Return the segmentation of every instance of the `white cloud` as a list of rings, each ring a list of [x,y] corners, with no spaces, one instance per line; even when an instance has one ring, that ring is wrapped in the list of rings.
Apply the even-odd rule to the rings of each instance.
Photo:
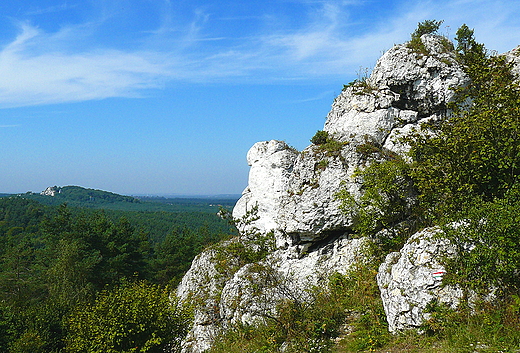
[[[163,63],[165,58],[156,53],[138,52],[126,52],[115,50],[96,50],[89,52],[81,52],[72,54],[56,51],[46,52],[38,47],[39,54],[33,54],[34,46],[34,41],[40,41],[42,34],[37,28],[27,25],[22,25],[22,31],[15,40],[0,52],[0,107],[7,107],[80,101],[120,96],[136,96],[141,89],[159,87],[171,73]]]
[[[0,107],[8,107],[81,101],[111,97],[138,97],[147,89],[162,87],[166,82],[178,80],[196,82],[220,81],[240,83],[269,82],[322,79],[334,76],[354,76],[361,66],[370,68],[382,52],[394,44],[407,40],[418,22],[427,19],[444,19],[452,38],[457,27],[464,23],[475,28],[476,37],[492,49],[503,51],[513,48],[520,27],[518,22],[520,5],[504,0],[417,1],[407,0],[393,2],[391,7],[385,5],[385,16],[368,20],[353,18],[352,11],[358,6],[384,6],[382,1],[318,1],[292,0],[309,9],[308,16],[300,21],[298,27],[282,25],[271,27],[261,22],[257,30],[230,39],[212,31],[213,18],[200,9],[193,10],[193,19],[185,27],[175,23],[167,14],[156,32],[145,32],[140,40],[146,50],[116,49],[92,42],[99,25],[97,21],[61,27],[56,33],[48,33],[28,24],[20,24],[20,34],[0,51]],[[272,21],[267,14],[258,14],[256,21]],[[223,14],[214,20],[222,23]],[[368,11],[370,7],[361,8]]]

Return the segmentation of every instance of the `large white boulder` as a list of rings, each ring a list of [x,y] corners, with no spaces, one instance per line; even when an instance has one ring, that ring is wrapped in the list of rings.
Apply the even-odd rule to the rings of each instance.
[[[429,228],[417,233],[411,237],[400,251],[390,253],[380,266],[377,276],[377,280],[390,331],[394,333],[407,329],[418,328],[428,319],[430,314],[424,311],[426,307],[432,300],[443,303],[452,308],[456,308],[463,294],[461,289],[453,286],[445,286],[441,283],[446,272],[441,262],[442,257],[451,257],[455,255],[455,248],[448,240],[437,236],[441,233],[440,228]]]

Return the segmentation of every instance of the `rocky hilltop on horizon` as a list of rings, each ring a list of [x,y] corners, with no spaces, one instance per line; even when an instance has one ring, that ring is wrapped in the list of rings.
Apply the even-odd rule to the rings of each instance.
[[[184,343],[184,352],[198,353],[208,350],[217,336],[237,324],[254,325],[276,315],[277,306],[289,299],[305,302],[312,286],[324,286],[331,274],[338,273],[345,275],[358,263],[365,260],[369,238],[353,236],[354,216],[342,210],[338,192],[345,189],[356,198],[361,197],[363,183],[355,172],[370,164],[371,153],[375,150],[387,155],[405,156],[408,146],[399,139],[428,121],[439,121],[447,116],[449,103],[454,99],[454,89],[468,84],[469,79],[444,37],[425,33],[420,39],[428,55],[419,53],[405,44],[395,45],[378,60],[371,74],[347,85],[334,102],[323,129],[321,142],[317,140],[302,151],[295,150],[282,141],[273,140],[255,143],[246,156],[250,166],[249,183],[233,211],[233,218],[238,220],[239,236],[203,252],[194,261],[177,290],[178,297],[197,302],[193,327]],[[434,237],[439,229],[427,228],[414,233],[399,251],[390,253],[380,265],[377,280],[390,332],[395,332],[418,327],[430,316],[424,310],[433,300],[456,308],[463,293],[455,286],[441,286],[445,269],[440,259],[455,252],[448,241]],[[253,250],[263,256],[245,261],[235,252],[225,252],[232,246]],[[396,229],[381,229],[378,237],[391,237]],[[259,267],[269,270],[270,281],[265,280]],[[519,58],[512,52],[506,55],[518,65]],[[411,192],[408,198],[411,204],[416,196]]]

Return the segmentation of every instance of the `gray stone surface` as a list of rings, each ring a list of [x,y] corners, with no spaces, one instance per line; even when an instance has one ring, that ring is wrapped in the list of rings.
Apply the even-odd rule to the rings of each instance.
[[[353,172],[365,163],[363,156],[356,152],[356,146],[368,142],[399,153],[407,152],[407,147],[396,140],[409,132],[422,121],[442,118],[446,113],[446,105],[454,97],[452,88],[466,83],[467,79],[460,66],[455,62],[453,53],[447,51],[443,44],[442,36],[424,35],[423,40],[431,54],[427,56],[416,53],[404,44],[394,46],[379,59],[371,75],[348,87],[336,98],[328,115],[324,128],[332,137],[346,144],[337,154],[331,154],[313,145],[298,153],[280,141],[269,141],[256,143],[248,153],[248,162],[251,167],[248,185],[232,214],[238,219],[254,206],[258,206],[260,219],[253,225],[265,233],[274,230],[278,247],[285,248],[294,245],[319,241],[333,233],[340,233],[350,228],[353,221],[338,210],[339,203],[335,196],[341,184],[354,194],[359,194],[359,185],[352,178]]]
[[[266,316],[273,316],[277,305],[284,299],[306,301],[308,294],[305,289],[316,285],[325,284],[330,276],[336,272],[345,274],[355,262],[363,261],[363,251],[366,239],[353,239],[343,236],[332,242],[303,254],[295,246],[288,250],[276,250],[259,263],[250,263],[233,272],[219,271],[216,266],[219,260],[216,248],[206,250],[196,258],[177,289],[177,294],[180,299],[197,303],[194,324],[183,345],[183,352],[202,352],[210,348],[211,344],[220,332],[231,324],[238,322],[250,324],[264,320]],[[227,257],[229,267],[232,267],[234,259]]]
[[[417,233],[409,239],[403,248],[398,252],[394,252],[389,254],[379,268],[377,279],[390,331],[395,333],[402,330],[419,327],[423,322],[429,318],[429,314],[424,312],[428,303],[434,299],[455,309],[462,295],[462,291],[452,286],[442,286],[442,280],[445,270],[439,260],[444,256],[453,256],[455,252],[454,247],[445,239],[435,237],[441,231],[437,228],[430,228]]]
[[[357,146],[367,143],[402,154],[409,148],[397,139],[411,132],[422,122],[433,119],[443,119],[448,113],[446,108],[453,95],[452,88],[466,84],[468,80],[441,36],[425,35],[421,39],[430,54],[426,55],[416,53],[405,44],[394,46],[379,59],[371,75],[345,88],[335,100],[323,128],[332,137],[344,145],[334,153],[319,146],[311,145],[300,152],[289,147],[285,142],[273,140],[255,143],[246,156],[250,167],[249,182],[232,213],[238,220],[257,207],[258,220],[240,227],[242,236],[256,232],[262,236],[273,232],[277,249],[260,263],[248,264],[227,274],[216,269],[216,250],[209,249],[197,257],[178,288],[178,295],[185,299],[191,298],[197,305],[194,326],[184,343],[184,352],[198,353],[208,349],[216,335],[234,322],[254,323],[267,314],[274,314],[277,302],[289,297],[305,301],[304,287],[321,283],[334,271],[346,273],[352,264],[359,259],[364,239],[349,239],[353,220],[341,212],[335,194],[342,188],[347,188],[355,197],[360,195],[360,183],[352,177],[354,172],[368,163],[366,157],[358,152]],[[448,242],[433,237],[436,229],[427,229],[413,236],[400,252],[390,254],[380,267],[377,278],[392,333],[419,325],[429,316],[424,312],[425,305],[434,298],[451,306],[457,305],[461,292],[454,288],[442,287],[440,272],[444,271],[439,262],[439,256],[454,253]],[[518,61],[516,52],[510,52],[510,60]]]

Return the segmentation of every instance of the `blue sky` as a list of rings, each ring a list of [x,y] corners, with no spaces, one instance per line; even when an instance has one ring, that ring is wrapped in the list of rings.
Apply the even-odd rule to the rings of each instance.
[[[0,192],[38,192],[52,185],[77,185],[125,194],[207,194],[240,193],[246,187],[249,168],[245,159],[248,149],[257,141],[280,139],[299,149],[305,148],[316,131],[322,128],[333,100],[344,84],[354,79],[363,68],[371,68],[379,56],[394,44],[406,41],[418,22],[428,19],[445,20],[440,32],[453,38],[457,28],[464,23],[475,30],[476,38],[490,49],[504,52],[520,44],[520,2],[509,0],[395,1],[373,0],[219,0],[63,0],[3,0],[0,6]]]

